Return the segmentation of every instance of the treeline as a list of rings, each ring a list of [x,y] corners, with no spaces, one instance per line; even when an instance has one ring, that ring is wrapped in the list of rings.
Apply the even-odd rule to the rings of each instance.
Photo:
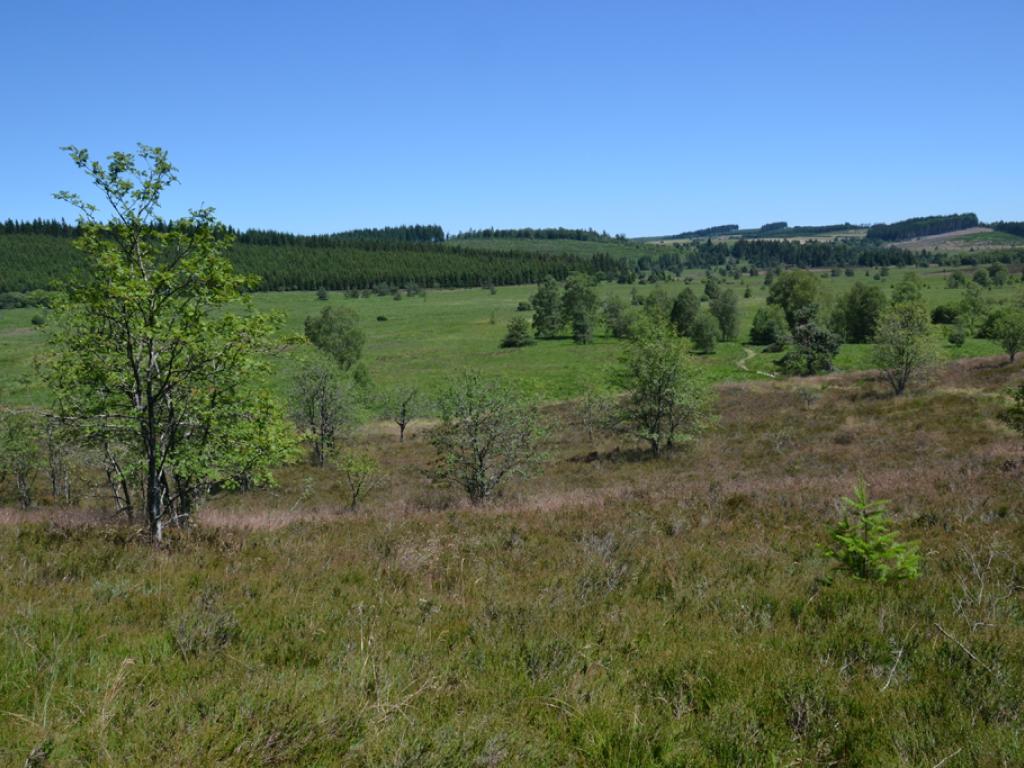
[[[392,227],[355,229],[336,233],[317,235],[300,235],[273,230],[253,229],[240,230],[230,227],[225,228],[238,242],[257,245],[299,245],[319,247],[341,243],[363,242],[439,243],[446,239],[446,234],[440,225],[404,225]],[[20,221],[9,219],[0,224],[0,235],[41,235],[57,237],[77,237],[81,230],[77,224],[69,224],[65,221],[38,218],[30,221]],[[170,226],[169,222],[154,222],[153,229],[166,232]]]
[[[781,266],[812,268],[858,266],[903,266],[915,264],[921,260],[918,254],[905,249],[881,247],[877,245],[827,242],[809,242],[805,243],[783,240],[742,239],[735,242],[730,249],[726,243],[701,243],[690,259],[690,266],[701,267],[715,266],[724,263],[728,257],[740,262],[746,262],[758,268],[770,268]]]
[[[733,224],[728,224],[699,229],[681,233],[674,235],[666,239],[688,239],[695,238],[716,237],[726,235],[739,231],[739,225]]]
[[[606,232],[598,232],[592,229],[546,228],[535,228],[501,229],[488,228],[479,230],[471,229],[453,236],[452,239],[533,239],[560,240],[571,240],[597,242],[607,242],[626,239],[621,234],[613,237]]]
[[[868,229],[866,237],[873,240],[896,241],[947,233],[978,226],[978,217],[973,213],[942,216],[919,217],[888,224],[875,224]]]
[[[31,221],[18,221],[11,219],[5,220],[0,227],[0,234],[9,235],[45,235],[55,237],[76,237],[80,232],[78,225],[67,224],[64,220],[50,220],[37,218]]]
[[[990,225],[993,230],[1015,235],[1020,237],[1024,237],[1024,222],[1004,222],[1000,221]]]
[[[228,256],[240,272],[259,276],[261,290],[370,288],[379,284],[402,285],[413,283],[426,287],[474,287],[479,285],[533,283],[549,275],[562,280],[573,271],[619,279],[624,260],[600,253],[591,255],[547,254],[522,250],[500,251],[457,245],[376,240],[359,240],[335,243],[327,241],[315,248],[302,240],[283,244],[256,244],[239,239]],[[29,234],[0,235],[0,293],[22,293],[48,287],[73,275],[83,262],[70,237]]]
[[[241,232],[228,227],[228,232],[235,236],[237,243],[252,245],[297,246],[318,248],[353,243],[443,243],[446,237],[443,228],[438,225],[412,225],[405,226],[350,230],[338,233],[319,235],[299,235],[271,230],[249,229]]]
[[[827,234],[851,229],[855,226],[847,222],[842,224],[811,226],[796,226],[775,230],[766,230],[763,226],[758,233],[762,235],[767,232],[775,236],[797,237]],[[758,236],[755,234],[750,236]]]
[[[296,246],[266,247],[238,243],[231,251],[230,258],[238,272],[260,276],[260,290],[310,290],[318,288],[333,290],[362,289],[385,284],[394,286],[414,283],[420,286],[446,288],[535,283],[547,276],[563,279],[573,272],[609,274],[618,271],[620,261],[607,255],[579,256],[568,254],[555,255],[524,251],[499,251],[448,246],[406,245],[400,248],[328,247],[315,249]]]

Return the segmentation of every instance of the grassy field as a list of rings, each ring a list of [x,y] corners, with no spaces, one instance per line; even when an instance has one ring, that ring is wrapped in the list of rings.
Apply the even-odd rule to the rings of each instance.
[[[453,372],[469,367],[517,379],[545,400],[554,401],[574,397],[605,380],[608,367],[614,363],[621,342],[600,336],[593,345],[575,345],[568,339],[544,341],[527,348],[506,350],[499,347],[508,321],[515,316],[518,303],[528,300],[535,286],[499,287],[494,295],[482,288],[427,292],[426,298],[407,298],[397,301],[389,297],[348,299],[339,293],[331,294],[329,302],[357,310],[367,337],[364,360],[375,383],[385,386],[414,379],[428,391],[437,390]],[[41,351],[45,333],[30,322],[38,309],[0,310],[0,403],[20,405],[43,402],[45,394],[38,384],[32,359]],[[758,354],[746,363],[748,371],[740,370],[738,363],[748,357],[743,348],[754,313],[768,295],[762,277],[746,278],[728,285],[741,297],[748,286],[752,297],[740,299],[740,341],[719,344],[715,355],[701,359],[715,380],[758,378],[757,370],[772,371],[771,356]],[[307,292],[256,293],[255,304],[260,309],[278,311],[287,317],[286,331],[300,333],[304,318],[321,310],[326,304]],[[945,271],[919,270],[925,281],[927,302],[932,306],[959,301],[960,291],[945,288]],[[841,371],[870,368],[870,346],[844,345],[836,362]],[[1000,350],[994,342],[972,339],[959,350],[943,343],[944,353],[948,359],[995,354]],[[847,290],[856,281],[876,282],[861,269],[855,277],[831,277],[823,271],[822,284],[833,297]],[[283,392],[290,375],[293,359],[286,353],[275,360],[276,378]],[[1018,284],[986,292],[993,302],[1008,300],[1023,293]],[[602,283],[599,294],[619,296],[628,301],[632,287]],[[686,272],[698,294],[702,293],[702,271]],[[880,285],[888,288],[901,278],[903,271],[894,269]],[[684,286],[681,281],[661,284],[672,296]],[[635,288],[642,295],[651,290],[650,285]]]
[[[649,462],[609,442],[590,443],[554,408],[546,415],[556,425],[541,476],[514,484],[497,503],[479,510],[425,479],[432,453],[419,431],[400,447],[393,431],[366,430],[358,440],[384,462],[389,479],[359,514],[342,513],[336,473],[298,465],[284,472],[280,489],[215,498],[195,530],[158,549],[104,511],[42,509],[0,515],[0,764],[62,767],[83,765],[240,766],[933,766],[991,768],[1024,764],[1024,587],[1024,484],[1019,443],[998,420],[1008,384],[1021,379],[1021,364],[977,360],[950,365],[906,398],[890,398],[880,383],[852,374],[805,380],[721,384],[718,427],[693,449]],[[902,537],[919,541],[925,564],[919,581],[880,586],[839,575],[821,551],[838,516],[837,501],[862,477],[890,504]]]

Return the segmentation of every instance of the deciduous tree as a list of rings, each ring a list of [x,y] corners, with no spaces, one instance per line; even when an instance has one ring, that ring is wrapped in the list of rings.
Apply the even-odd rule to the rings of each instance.
[[[692,440],[708,425],[711,414],[711,389],[699,366],[691,360],[684,349],[684,343],[664,324],[647,321],[625,348],[610,381],[625,393],[619,405],[617,421],[623,431],[647,443],[655,456],[681,442]]]
[[[462,487],[474,503],[480,503],[493,496],[508,479],[529,474],[542,458],[537,446],[544,432],[536,406],[516,388],[501,380],[485,378],[477,373],[467,373],[450,385],[441,396],[439,403],[441,422],[430,435],[438,457],[437,473],[440,479]]]
[[[892,305],[882,314],[875,336],[874,360],[896,395],[902,394],[910,382],[919,375],[934,361],[936,354],[930,335],[930,319],[926,308],[922,302],[908,302]]]
[[[306,338],[318,348],[332,357],[343,370],[347,370],[357,363],[361,355],[365,341],[365,335],[360,327],[358,315],[351,309],[344,307],[325,307],[318,316],[306,317],[304,327]]]
[[[260,383],[266,367],[264,354],[279,320],[253,311],[244,296],[255,281],[236,274],[225,255],[230,239],[208,209],[193,211],[183,219],[166,223],[157,215],[163,190],[178,180],[164,150],[139,144],[138,153],[114,152],[106,165],[90,160],[87,150],[67,147],[73,161],[90,179],[110,208],[110,221],[101,224],[98,207],[67,191],[56,195],[81,209],[81,234],[76,244],[84,259],[83,274],[66,284],[55,301],[45,374],[55,396],[55,410],[64,423],[74,428],[83,441],[104,447],[108,457],[119,457],[109,466],[130,510],[140,496],[151,534],[159,541],[167,521],[185,522],[202,493],[210,484],[233,484],[241,471],[266,478],[269,468],[289,453],[287,430],[268,428],[280,415],[271,395]],[[254,433],[283,439],[273,444],[243,440],[257,421],[264,427]]]

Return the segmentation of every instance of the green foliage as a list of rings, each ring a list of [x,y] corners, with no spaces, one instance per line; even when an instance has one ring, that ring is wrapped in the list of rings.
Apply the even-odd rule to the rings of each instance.
[[[535,340],[531,332],[530,325],[526,319],[522,317],[515,317],[509,321],[506,334],[501,343],[501,346],[507,348],[515,348],[527,346],[534,344]]]
[[[383,483],[385,476],[378,461],[368,454],[353,450],[347,450],[340,453],[333,462],[348,492],[348,506],[351,511],[356,511],[360,502],[364,500],[368,493]]]
[[[812,273],[802,270],[792,270],[782,274],[773,281],[768,294],[767,303],[781,307],[791,328],[796,329],[798,316],[806,318],[808,312],[816,312],[821,293],[820,280]]]
[[[834,359],[839,349],[840,342],[838,336],[818,323],[814,316],[815,305],[809,305],[798,313],[785,355],[777,363],[784,372],[791,375],[814,375],[831,371]]]
[[[1014,307],[1004,311],[996,322],[994,330],[995,337],[1008,355],[1011,363],[1015,360],[1017,354],[1024,346],[1024,309]]]
[[[842,499],[844,518],[830,533],[834,544],[824,553],[838,561],[838,567],[855,578],[883,582],[917,578],[920,574],[920,559],[915,542],[902,543],[898,540],[896,532],[892,531],[886,501],[870,499],[865,484],[859,483],[852,497]]]
[[[832,327],[847,343],[867,343],[873,339],[879,318],[887,303],[884,291],[879,286],[867,286],[857,281],[849,291],[839,299],[833,312],[831,323]]]
[[[1024,438],[1024,382],[1011,390],[1012,404],[1004,415],[1004,420]]]
[[[952,346],[956,348],[960,348],[966,343],[967,337],[966,331],[962,326],[956,325],[950,329],[948,334],[947,339]]]
[[[627,339],[632,337],[639,317],[639,311],[635,306],[627,305],[620,297],[612,295],[606,298],[603,304],[603,319],[608,331],[615,339]]]
[[[453,382],[439,399],[440,423],[431,433],[430,440],[438,455],[437,473],[439,478],[464,489],[473,503],[480,503],[492,497],[509,478],[529,475],[544,457],[538,452],[538,444],[545,433],[536,405],[510,384],[497,379],[486,379],[477,373],[470,372]]]
[[[8,480],[12,484],[20,505],[26,509],[33,504],[33,481],[43,465],[43,458],[40,443],[42,437],[39,418],[36,414],[25,411],[0,411],[0,487],[4,486]]]
[[[950,325],[957,323],[959,318],[958,308],[944,303],[933,308],[931,314],[931,324]]]
[[[701,309],[690,326],[690,337],[696,350],[702,354],[709,355],[714,353],[717,342],[721,339],[721,330],[716,317],[706,310]]]
[[[924,286],[922,280],[916,272],[906,272],[902,277],[892,288],[892,304],[919,302],[923,301],[923,296]]]
[[[348,370],[360,359],[365,341],[365,335],[360,327],[358,315],[350,308],[340,307],[325,307],[318,316],[307,317],[304,326],[305,334],[308,340],[336,361],[342,370]]]
[[[563,323],[570,327],[574,343],[585,344],[592,341],[600,307],[600,303],[595,290],[593,282],[589,277],[581,274],[572,274],[567,280],[564,287],[561,305],[563,316]]]
[[[758,307],[753,319],[750,334],[750,342],[755,345],[775,347],[781,347],[788,335],[788,328],[784,312],[780,307],[773,305]]]
[[[670,320],[679,335],[684,336],[690,335],[692,325],[701,308],[701,302],[694,292],[688,287],[684,287],[673,302],[670,314]]]
[[[912,379],[918,376],[936,360],[937,353],[930,334],[930,318],[925,306],[917,301],[892,305],[882,313],[875,336],[874,360],[896,395],[902,394]]]
[[[947,287],[953,289],[964,288],[967,284],[967,279],[965,275],[962,271],[955,271],[950,273],[946,281]]]
[[[718,322],[720,330],[720,338],[724,341],[734,340],[737,334],[738,316],[738,302],[735,292],[731,289],[721,289],[710,303],[710,311],[715,317]]]
[[[533,326],[536,336],[540,338],[554,338],[560,334],[564,325],[564,320],[561,291],[557,282],[553,277],[547,277],[540,284],[537,291],[530,299],[530,304],[533,310]]]
[[[75,242],[85,261],[82,275],[66,284],[54,304],[49,353],[42,369],[54,395],[56,412],[86,445],[99,446],[108,458],[108,472],[124,495],[121,502],[129,514],[141,506],[153,536],[159,539],[168,520],[183,524],[210,484],[229,485],[269,477],[269,469],[291,450],[284,425],[272,425],[279,411],[268,392],[260,386],[271,332],[278,326],[278,319],[250,311],[245,293],[254,282],[236,274],[224,254],[229,242],[209,209],[192,212],[189,217],[167,225],[156,216],[162,192],[177,179],[164,150],[140,144],[138,154],[113,152],[106,166],[90,160],[87,150],[67,148],[75,164],[86,173],[111,208],[109,224],[97,220],[98,209],[75,193],[62,192],[57,196],[82,210],[81,237]],[[246,439],[255,435],[284,441],[274,445]]]
[[[312,445],[312,462],[314,466],[323,466],[329,456],[336,448],[337,440],[354,426],[358,419],[358,397],[354,382],[340,371],[334,360],[321,352],[299,361],[298,369],[294,376],[290,400],[293,415],[305,440]]]
[[[704,430],[710,421],[712,397],[710,385],[701,371],[685,353],[683,343],[666,324],[646,320],[626,347],[612,376],[612,384],[625,393],[618,412],[618,423],[623,431],[647,443],[655,456],[679,443],[692,440]]]
[[[988,301],[979,285],[975,281],[967,284],[963,297],[958,307],[958,317],[964,325],[968,332],[973,335],[988,309]]]

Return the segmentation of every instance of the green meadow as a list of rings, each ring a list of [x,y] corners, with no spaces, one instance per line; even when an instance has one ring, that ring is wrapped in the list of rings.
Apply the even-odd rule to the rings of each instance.
[[[576,345],[569,339],[543,340],[528,348],[501,349],[501,340],[520,303],[529,300],[536,286],[499,286],[493,294],[484,288],[427,291],[426,296],[350,298],[336,291],[323,303],[313,292],[266,292],[253,295],[254,307],[283,314],[285,335],[301,334],[304,319],[329,304],[350,307],[358,313],[367,338],[363,359],[373,382],[383,387],[415,379],[427,392],[437,390],[453,373],[470,368],[515,379],[544,400],[555,401],[577,397],[590,387],[600,386],[616,359],[622,342],[600,334],[592,345]],[[40,309],[0,310],[0,400],[13,405],[40,404],[45,398],[35,373],[34,360],[44,347],[45,329],[32,323]],[[739,380],[763,377],[761,372],[773,372],[773,357],[746,344],[753,315],[768,297],[763,275],[724,282],[740,296],[740,333],[737,341],[721,343],[713,355],[699,357],[714,380]],[[854,277],[820,272],[827,294],[837,297],[858,281],[890,288],[909,270],[892,269],[884,279],[876,281],[873,270],[858,269]],[[916,269],[925,283],[925,297],[930,306],[958,302],[963,291],[946,287],[947,270]],[[871,345],[844,345],[835,363],[840,371],[864,370],[871,367]],[[943,355],[948,359],[999,354],[997,342],[970,338],[960,349],[942,341]],[[634,290],[642,297],[655,286],[602,283],[597,292],[603,297],[617,295],[628,302]],[[688,270],[679,280],[657,284],[672,297],[688,283],[701,295],[703,270]],[[277,385],[285,390],[296,348],[289,347],[273,360]],[[1006,302],[1024,293],[1018,284],[987,290],[991,303]],[[934,332],[941,337],[942,329],[936,325]],[[742,297],[748,287],[752,296]]]

